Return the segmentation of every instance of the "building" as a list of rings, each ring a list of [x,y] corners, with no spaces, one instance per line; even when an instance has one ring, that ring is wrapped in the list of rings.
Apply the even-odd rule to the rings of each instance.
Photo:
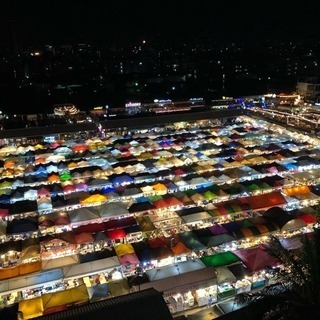
[[[306,78],[302,78],[297,81],[297,83],[296,90],[297,94],[302,96],[306,102],[315,103],[320,101],[320,82],[318,78],[319,77],[308,77]]]

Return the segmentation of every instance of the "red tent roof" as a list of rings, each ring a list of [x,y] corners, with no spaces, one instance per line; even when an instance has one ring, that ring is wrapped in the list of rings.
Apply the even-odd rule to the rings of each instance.
[[[313,216],[312,215],[307,213],[307,214],[302,215],[298,216],[298,220],[299,219],[303,220],[306,224],[311,224],[316,223],[317,219]]]
[[[126,237],[126,234],[124,230],[122,229],[115,229],[107,231],[108,237],[112,240],[124,238]]]

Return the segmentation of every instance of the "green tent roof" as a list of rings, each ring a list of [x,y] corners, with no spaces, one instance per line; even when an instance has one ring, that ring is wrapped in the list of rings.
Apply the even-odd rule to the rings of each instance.
[[[208,267],[214,267],[225,266],[231,264],[240,260],[238,257],[231,252],[227,251],[229,252],[225,252],[212,255],[203,257],[202,256],[201,261]]]

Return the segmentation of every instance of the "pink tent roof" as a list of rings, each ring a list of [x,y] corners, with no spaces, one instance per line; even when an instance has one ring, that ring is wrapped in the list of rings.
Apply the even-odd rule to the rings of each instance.
[[[267,267],[274,266],[277,262],[274,258],[267,253],[262,247],[253,247],[255,248],[251,248],[233,251],[233,253],[239,257],[251,273],[252,272],[253,272],[261,270]]]
[[[41,188],[38,190],[37,189],[37,193],[39,197],[46,196],[50,196],[50,191],[46,188],[43,187]]]

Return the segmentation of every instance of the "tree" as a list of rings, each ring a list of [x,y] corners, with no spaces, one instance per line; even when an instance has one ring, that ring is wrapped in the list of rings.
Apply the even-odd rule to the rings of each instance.
[[[299,249],[289,250],[283,247],[279,238],[273,235],[266,251],[278,260],[280,264],[279,270],[275,274],[275,283],[266,287],[259,292],[245,293],[237,296],[237,302],[253,304],[257,306],[266,305],[268,310],[263,316],[263,320],[289,320],[299,319],[316,320],[320,319],[320,229],[316,229],[311,237],[305,234],[299,236],[302,244]]]

